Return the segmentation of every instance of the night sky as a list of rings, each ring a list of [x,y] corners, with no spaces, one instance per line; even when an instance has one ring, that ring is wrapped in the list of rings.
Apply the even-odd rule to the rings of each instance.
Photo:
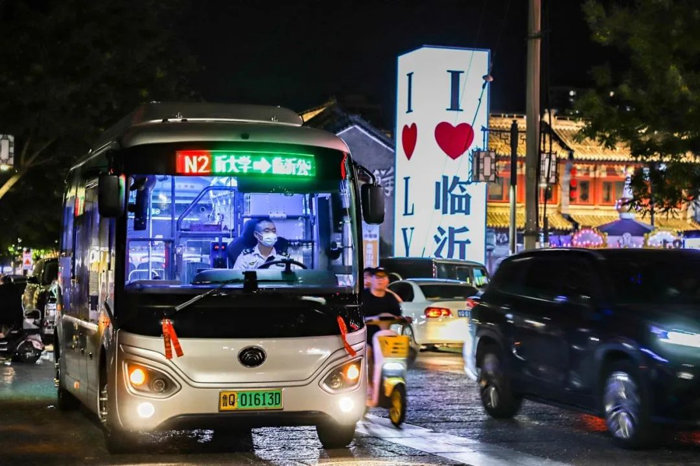
[[[382,106],[383,120],[374,124],[391,128],[394,116],[396,57],[425,44],[485,48],[491,49],[493,59],[492,112],[523,112],[525,108],[525,89],[527,0],[344,1],[289,1],[284,3],[256,1],[196,0],[180,34],[198,58],[202,69],[195,83],[208,101],[283,105],[300,111],[322,104],[329,96],[364,95],[372,102]],[[591,43],[589,29],[583,17],[580,0],[550,0],[551,86],[583,87],[590,85],[589,71],[591,66],[602,63],[600,48]]]

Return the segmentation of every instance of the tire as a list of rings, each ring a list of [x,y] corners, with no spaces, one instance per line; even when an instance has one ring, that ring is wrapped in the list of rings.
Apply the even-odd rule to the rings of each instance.
[[[601,392],[601,404],[607,427],[615,443],[622,448],[633,449],[655,446],[656,432],[650,418],[648,396],[642,384],[637,369],[631,361],[619,361],[611,364],[604,373],[603,384]]]
[[[400,427],[405,422],[407,407],[406,389],[404,384],[399,384],[394,387],[390,396],[390,400],[391,404],[389,410],[389,416],[390,420],[395,427]]]
[[[98,416],[102,424],[106,448],[109,453],[113,455],[124,454],[132,452],[136,443],[136,436],[131,432],[125,431],[114,425],[112,420],[109,415],[109,393],[105,368],[101,366],[100,387],[100,391],[98,397]]]
[[[73,411],[78,409],[80,405],[80,401],[64,388],[61,376],[60,361],[60,357],[58,351],[56,351],[56,361],[55,365],[56,371],[56,379],[55,377],[57,392],[57,408],[61,411]]]
[[[485,347],[480,358],[480,371],[479,386],[482,405],[487,413],[492,417],[498,419],[508,419],[513,417],[518,413],[523,400],[512,391],[510,377],[507,372],[501,353],[495,345]]]
[[[35,349],[29,340],[21,344],[17,350],[13,359],[18,362],[25,364],[33,364],[37,362],[41,356],[41,352]]]
[[[107,450],[111,455],[126,454],[134,451],[136,440],[132,433],[112,428],[105,428],[104,432],[105,444]]]
[[[316,425],[316,428],[319,440],[325,449],[347,448],[353,440],[355,433],[356,425],[343,425],[332,422]]]
[[[402,334],[410,338],[409,356],[407,360],[407,367],[410,368],[414,366],[419,352],[420,352],[420,345],[418,345],[415,339],[415,334],[411,325],[405,325],[402,330]]]

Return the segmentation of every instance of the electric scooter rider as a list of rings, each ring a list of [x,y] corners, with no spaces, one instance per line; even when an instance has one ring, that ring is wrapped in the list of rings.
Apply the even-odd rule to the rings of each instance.
[[[387,288],[389,284],[388,275],[384,268],[378,267],[368,271],[370,278],[369,283],[369,287],[364,289],[362,295],[362,300],[363,310],[365,317],[375,316],[388,313],[397,316],[401,316],[401,308],[398,299]],[[374,354],[373,351],[373,337],[380,329],[373,325],[369,325],[367,329],[367,357],[369,374],[373,373]],[[372,384],[371,376],[368,384]]]

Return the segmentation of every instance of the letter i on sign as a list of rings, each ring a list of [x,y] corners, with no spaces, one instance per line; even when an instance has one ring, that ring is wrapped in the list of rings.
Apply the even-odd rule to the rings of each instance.
[[[406,113],[411,113],[413,112],[412,103],[412,92],[413,76],[414,72],[409,72],[411,73],[407,73],[407,80],[408,78],[407,87],[407,108]]]
[[[450,107],[445,110],[454,111],[461,112],[464,110],[460,108],[460,78],[464,71],[449,70],[447,71],[451,76],[451,90]]]

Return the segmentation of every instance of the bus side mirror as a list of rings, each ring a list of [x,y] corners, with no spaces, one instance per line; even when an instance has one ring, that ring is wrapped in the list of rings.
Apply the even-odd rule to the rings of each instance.
[[[363,217],[365,222],[369,224],[383,224],[385,212],[384,208],[385,202],[385,197],[384,188],[378,185],[370,184],[365,184],[361,186],[361,196]]]
[[[98,207],[100,216],[107,218],[116,218],[121,216],[124,212],[125,192],[123,179],[117,175],[110,175],[104,174],[99,176],[98,187]]]

